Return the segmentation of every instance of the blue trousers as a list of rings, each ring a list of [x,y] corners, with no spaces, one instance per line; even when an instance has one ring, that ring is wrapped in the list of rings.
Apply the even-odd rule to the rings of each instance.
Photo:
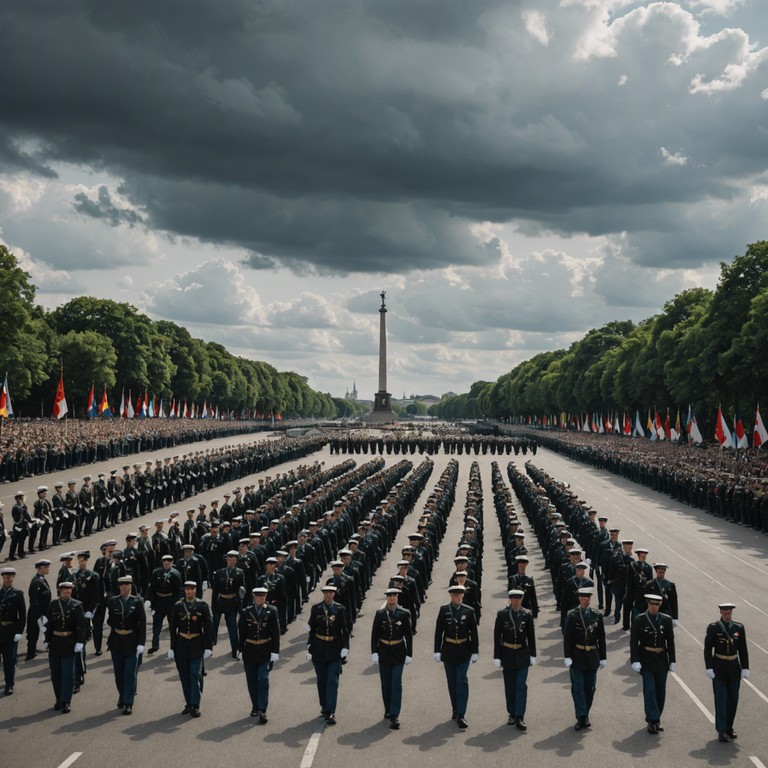
[[[56,701],[60,702],[71,703],[75,681],[76,655],[56,656],[49,653],[49,665],[52,683],[56,697]]]
[[[0,657],[2,661],[4,671],[5,687],[13,687],[15,680],[15,671],[17,656],[18,643],[11,640],[12,641],[0,646]]]
[[[443,662],[446,675],[449,693],[453,711],[460,717],[465,716],[468,703],[469,691],[468,679],[467,675],[470,662],[466,661],[461,663],[455,664]]]
[[[185,702],[188,706],[199,707],[201,699],[202,665],[203,661],[202,657],[192,658],[180,658],[176,655],[175,659],[176,665],[183,691]]]
[[[617,585],[615,582],[611,584],[611,588],[614,600],[614,620],[617,621],[620,617],[622,608],[624,601],[624,585]]]
[[[571,692],[575,710],[575,714],[577,718],[588,717],[592,704],[596,687],[597,670],[589,670],[575,669],[572,665],[570,668]]]
[[[133,706],[135,696],[138,667],[138,658],[135,652],[131,653],[127,653],[113,650],[111,654],[116,685],[119,694],[119,698],[125,706]]]
[[[644,669],[641,672],[643,683],[643,691],[645,714],[645,720],[649,723],[659,723],[663,712],[666,695],[666,685],[668,672],[665,670],[661,672],[651,672]]]
[[[266,712],[268,707],[270,681],[269,683],[269,662],[255,663],[245,661],[244,666],[248,690],[253,709]]]
[[[159,647],[159,642],[164,620],[170,616],[170,608],[167,609],[155,610],[152,617],[152,647],[157,648]]]
[[[389,665],[379,664],[379,669],[384,710],[392,717],[399,717],[401,709],[402,695],[402,678],[404,667],[404,662],[399,664]]]
[[[321,661],[317,662],[313,661],[317,679],[317,686],[321,710],[333,714],[336,710],[338,692],[339,678],[341,670],[341,659],[337,659],[330,661]]]
[[[238,650],[238,616],[237,611],[223,612],[214,609],[213,616],[213,636],[217,639],[221,617],[224,616],[225,622],[227,627],[230,643],[231,651],[234,655]]]
[[[715,722],[716,730],[720,733],[732,729],[739,701],[740,679],[734,681],[722,680],[717,678],[713,681],[713,687],[715,706]]]
[[[503,668],[503,674],[507,711],[508,715],[521,718],[524,718],[527,702],[527,681],[529,666],[518,670]]]

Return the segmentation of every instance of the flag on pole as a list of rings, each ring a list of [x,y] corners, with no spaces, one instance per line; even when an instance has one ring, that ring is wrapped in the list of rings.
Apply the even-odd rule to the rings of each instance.
[[[112,416],[108,401],[106,384],[105,383],[103,394],[98,410],[99,415],[107,416],[108,417]]]
[[[135,417],[140,418],[144,416],[142,401],[142,396],[143,395],[139,394],[137,401],[135,412]]]
[[[142,405],[142,416],[147,418],[148,414],[148,406],[149,402],[148,391],[149,390],[145,389],[144,397]]]
[[[624,412],[623,417],[623,434],[627,436],[631,435],[632,431],[632,426],[629,417]]]
[[[587,432],[591,432],[591,430],[589,422],[589,416],[587,415],[584,420],[582,427],[582,431]]]
[[[121,394],[121,402],[119,411],[119,415],[122,419],[127,417],[127,412],[125,398],[124,389],[123,387]]]
[[[53,417],[59,419],[64,417],[68,412],[68,408],[65,396],[63,381],[63,366],[60,371],[60,378],[56,393],[53,409]]]
[[[95,396],[94,385],[92,384],[89,394],[88,399],[86,411],[86,415],[89,417],[96,417],[98,413],[97,407],[95,403]]]
[[[732,438],[734,447],[736,449],[749,447],[748,440],[741,419],[734,410],[734,429]]]
[[[639,410],[637,410],[636,413],[635,425],[633,433],[633,436],[645,437],[645,433],[642,426],[639,414]]]
[[[729,429],[723,415],[721,407],[719,405],[718,410],[715,432],[715,437],[721,446],[721,448],[726,446],[731,447],[732,445],[732,437]]]
[[[163,418],[165,417],[163,400],[161,397],[159,408],[158,416],[159,418]]]
[[[674,427],[670,429],[670,438],[672,442],[679,442],[681,435],[681,427],[680,412],[678,407],[675,425]]]
[[[694,444],[699,445],[703,442],[703,438],[697,424],[695,416],[692,412],[690,404],[688,414],[686,421],[686,430],[689,442]]]
[[[2,391],[0,394],[0,417],[10,418],[13,417],[13,412],[8,382],[8,376],[6,372]]]
[[[153,418],[155,415],[154,397],[149,400],[148,412],[147,413],[148,417]]]
[[[135,413],[132,402],[132,392],[129,388],[129,393],[127,402],[126,413],[126,417],[130,419],[134,418]]]
[[[760,449],[768,441],[768,433],[762,419],[759,409],[759,403],[756,410],[754,429],[753,432],[753,447]]]

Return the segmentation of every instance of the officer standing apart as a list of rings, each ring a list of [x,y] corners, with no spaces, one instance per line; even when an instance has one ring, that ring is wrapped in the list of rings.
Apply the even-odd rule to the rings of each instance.
[[[399,718],[402,699],[402,678],[404,666],[411,663],[413,655],[413,637],[410,611],[406,610],[398,605],[399,589],[393,587],[385,590],[386,606],[376,612],[373,621],[371,640],[371,661],[379,666],[382,694],[386,718],[390,719],[390,729],[395,730],[400,728]]]
[[[577,721],[574,729],[578,731],[592,726],[589,717],[596,687],[597,671],[605,667],[607,663],[606,641],[604,624],[602,615],[589,607],[593,592],[592,588],[581,588],[579,592],[579,606],[568,612],[564,632],[564,662],[570,673],[571,691]]]
[[[244,609],[240,616],[238,631],[239,637],[239,649],[243,660],[248,690],[252,705],[251,717],[258,717],[261,724],[268,723],[267,713],[269,694],[269,674],[274,663],[279,660],[280,646],[280,627],[279,616],[276,608],[266,604],[268,589],[264,587],[255,587],[252,591],[253,599],[252,604]]]
[[[713,681],[713,687],[715,706],[715,723],[720,743],[737,739],[733,726],[738,704],[741,679],[747,679],[750,674],[747,642],[744,625],[732,620],[735,603],[719,603],[720,619],[708,625],[704,643],[704,656],[707,676]]]
[[[645,716],[648,733],[657,734],[664,729],[660,722],[665,703],[667,674],[675,671],[676,662],[673,619],[668,615],[660,612],[663,597],[652,593],[644,594],[648,609],[634,618],[632,623],[630,638],[630,660],[633,670],[642,675]]]
[[[452,706],[452,719],[456,719],[459,729],[465,729],[469,726],[465,718],[469,692],[467,673],[470,663],[477,663],[479,656],[479,646],[478,631],[475,610],[462,604],[465,587],[454,585],[448,588],[451,602],[441,607],[438,613],[436,624],[433,657],[436,662],[443,662]]]
[[[72,598],[73,582],[62,582],[59,586],[59,598],[52,601],[48,607],[44,649],[48,652],[51,680],[56,698],[54,709],[66,714],[71,711],[71,701],[75,683],[76,655],[83,653],[87,632],[87,626],[82,604]]]
[[[146,641],[146,615],[142,599],[131,594],[134,581],[132,576],[128,575],[117,578],[120,595],[111,597],[108,602],[108,625],[112,628],[106,644],[111,654],[116,684],[119,693],[118,708],[122,708],[124,716],[132,714],[138,671]]]
[[[3,665],[5,685],[4,696],[10,696],[14,693],[15,673],[18,645],[22,638],[26,620],[26,606],[23,592],[13,587],[13,582],[16,575],[15,568],[8,567],[0,569],[0,577],[2,581],[0,588],[0,656]]]
[[[184,581],[184,598],[176,603],[170,616],[170,648],[168,658],[175,661],[185,699],[185,706],[181,714],[187,714],[195,718],[200,717],[200,706],[202,687],[203,662],[212,655],[213,637],[212,618],[210,609],[207,603],[196,597],[198,586],[196,581]]]
[[[307,628],[309,632],[307,650],[307,659],[312,661],[316,674],[321,713],[327,725],[336,725],[335,713],[342,662],[349,654],[349,622],[345,607],[335,601],[336,586],[326,585],[321,588],[323,600],[312,607]]]
[[[496,668],[502,668],[509,725],[515,725],[519,731],[528,731],[524,719],[527,701],[527,679],[529,667],[536,665],[536,644],[533,614],[521,606],[525,594],[524,590],[513,589],[508,592],[510,603],[509,607],[497,613],[494,629],[494,664]]]

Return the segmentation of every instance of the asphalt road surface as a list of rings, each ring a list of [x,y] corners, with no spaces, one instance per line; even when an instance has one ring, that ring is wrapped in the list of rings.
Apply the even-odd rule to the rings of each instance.
[[[55,712],[46,656],[23,662],[24,639],[13,697],[0,697],[0,766],[103,768],[110,766],[276,765],[282,768],[328,768],[346,764],[464,766],[528,765],[613,766],[768,766],[768,585],[767,536],[721,521],[617,477],[542,450],[534,457],[513,457],[521,471],[526,458],[567,483],[637,545],[649,547],[648,561],[666,561],[680,597],[680,624],[676,632],[678,672],[669,676],[663,735],[653,736],[645,731],[640,677],[629,668],[628,637],[607,619],[608,667],[599,673],[590,731],[575,732],[568,676],[562,660],[562,641],[548,576],[534,540],[528,542],[542,610],[537,625],[538,665],[530,670],[526,734],[506,724],[502,676],[492,665],[492,628],[495,612],[507,605],[505,568],[490,484],[490,462],[497,457],[505,475],[509,457],[461,456],[456,499],[414,642],[414,661],[405,671],[401,730],[391,732],[383,716],[377,669],[370,662],[370,625],[411,526],[407,519],[390,554],[377,573],[354,630],[350,656],[341,678],[336,726],[326,726],[320,717],[313,668],[304,656],[307,607],[282,638],[281,657],[271,675],[269,724],[261,726],[251,716],[242,664],[230,658],[224,622],[208,669],[199,720],[180,715],[184,703],[174,663],[166,659],[167,631],[161,637],[161,652],[144,660],[133,715],[126,717],[116,707],[117,695],[108,654],[89,660],[86,684],[73,701],[70,715]],[[480,626],[480,661],[470,667],[469,729],[460,731],[452,719],[443,668],[432,660],[434,621],[439,606],[448,602],[446,589],[453,567],[454,545],[459,539],[470,464],[475,459],[481,466],[484,495],[483,617]],[[729,744],[717,743],[711,682],[704,675],[702,645],[706,624],[719,618],[717,603],[727,599],[738,604],[733,618],[746,624],[752,674],[743,684],[735,727],[739,740]],[[330,464],[344,460],[325,451],[273,468],[269,474],[317,459]],[[413,521],[450,457],[439,454],[430,482],[411,516]],[[18,562],[17,587],[26,590],[32,575],[34,557]],[[22,484],[33,499],[35,486],[69,479],[66,472]],[[96,556],[104,533],[76,543]],[[134,520],[109,532],[119,541],[138,524]],[[48,551],[53,581],[63,546]],[[3,486],[2,495],[9,512],[15,487]],[[221,488],[196,497],[194,504],[221,496]],[[169,513],[169,508],[147,516],[150,521]],[[112,465],[94,464],[91,475]],[[402,457],[387,456],[388,467]],[[157,456],[136,456],[131,463]]]

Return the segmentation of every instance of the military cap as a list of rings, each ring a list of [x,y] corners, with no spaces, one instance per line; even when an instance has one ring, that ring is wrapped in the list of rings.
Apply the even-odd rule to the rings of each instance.
[[[514,533],[514,537],[517,538],[525,538],[525,533],[521,531],[517,531]]]
[[[75,480],[68,480],[67,483],[68,486],[72,485],[76,485],[77,481]]]
[[[89,559],[91,555],[89,550],[84,550],[77,552],[77,558]]]
[[[337,591],[337,587],[332,585],[325,585],[321,587],[321,592],[335,592]]]
[[[571,549],[568,551],[569,556],[580,556],[583,554],[581,549],[575,547]]]
[[[117,579],[118,584],[133,584],[133,577],[130,575],[124,575],[126,576],[122,576]]]
[[[135,533],[131,532],[126,535],[126,540],[130,540],[139,538],[137,533]]]
[[[26,495],[24,491],[19,491],[15,493],[14,497],[15,499],[18,498],[23,497]]]
[[[174,559],[174,557],[172,555],[168,554],[161,556],[161,560],[168,560],[173,561]]]
[[[12,567],[5,567],[1,569],[0,570],[0,576],[11,575],[16,575],[16,569]]]
[[[183,586],[185,587],[183,588],[197,588],[197,584],[195,581],[189,580],[184,582]]]
[[[165,521],[163,520],[156,520],[155,523],[156,527],[158,525],[164,525]]]
[[[235,550],[229,550],[226,554],[227,558],[231,557],[235,557],[235,558],[239,557],[239,553]]]
[[[58,586],[59,589],[72,589],[75,587],[74,586],[73,582],[67,581],[62,581]]]
[[[577,563],[575,566],[576,569],[586,569],[589,567],[587,563],[582,561],[582,562]]]
[[[607,516],[598,516],[598,521],[603,521],[607,522],[608,518]]]
[[[249,544],[250,542],[250,537],[242,537],[244,538],[240,538],[238,541],[239,544]]]
[[[47,559],[40,559],[34,563],[34,568],[38,568],[51,565],[51,561]]]
[[[736,606],[735,603],[729,602],[724,602],[717,605],[720,610],[730,610],[735,609]]]
[[[182,551],[183,550],[194,550],[195,548],[195,546],[191,544],[185,544],[181,546]]]
[[[516,589],[512,589],[508,591],[508,596],[513,599],[523,598],[525,594],[524,590]]]
[[[384,592],[385,595],[399,595],[401,591],[400,589],[393,587],[389,588],[387,588]]]
[[[463,556],[457,556],[453,558],[454,563],[464,562],[468,562],[468,557],[461,555]]]
[[[252,594],[256,595],[261,594],[259,595],[264,595],[268,594],[268,588],[259,586],[252,589]]]
[[[138,526],[139,531],[143,531],[148,530],[148,526],[146,524],[142,524]]]
[[[654,593],[643,594],[644,599],[649,602],[655,602],[662,603],[662,596]]]
[[[418,533],[410,533],[407,538],[410,540],[421,540],[425,537],[422,534]]]
[[[48,487],[44,485],[37,487],[37,492],[38,494],[48,492]]]
[[[268,557],[267,559],[266,557],[265,563],[272,563],[277,564],[278,562],[277,558],[275,557]]]
[[[350,556],[354,553],[350,550],[345,548],[345,549],[340,550],[338,554],[341,556],[346,555],[350,555]]]
[[[454,577],[467,577],[469,572],[465,571],[458,571],[458,570],[453,573]]]
[[[448,592],[458,592],[463,593],[467,590],[464,586],[458,585],[452,585],[448,587]]]
[[[298,547],[298,541],[296,540],[292,540],[288,542],[285,545],[287,548]]]
[[[632,545],[634,544],[634,540],[628,539],[624,539],[626,540],[622,540],[621,543],[623,545]]]
[[[392,575],[391,580],[396,581],[404,582],[405,581],[405,577],[401,575],[397,574],[393,576]]]
[[[642,553],[648,554],[649,550],[645,548],[636,548],[635,551],[637,554],[641,554]]]
[[[330,563],[331,568],[332,567],[339,567],[343,568],[344,567],[344,563],[343,562],[339,560],[335,560]]]
[[[68,553],[63,553],[60,557],[60,562],[61,562],[74,559],[74,553],[70,552]]]
[[[518,562],[522,562],[529,563],[530,561],[528,557],[524,555],[519,555],[514,558]]]
[[[63,488],[64,484],[63,482],[59,481],[55,483],[54,484],[54,488]]]
[[[668,565],[665,563],[653,563],[653,568],[657,570],[660,569],[668,569]]]
[[[113,539],[112,539],[105,541],[105,546],[115,546],[117,545],[117,541]]]
[[[590,597],[594,594],[592,588],[586,587],[584,588],[580,588],[578,591],[578,596],[581,597]]]

